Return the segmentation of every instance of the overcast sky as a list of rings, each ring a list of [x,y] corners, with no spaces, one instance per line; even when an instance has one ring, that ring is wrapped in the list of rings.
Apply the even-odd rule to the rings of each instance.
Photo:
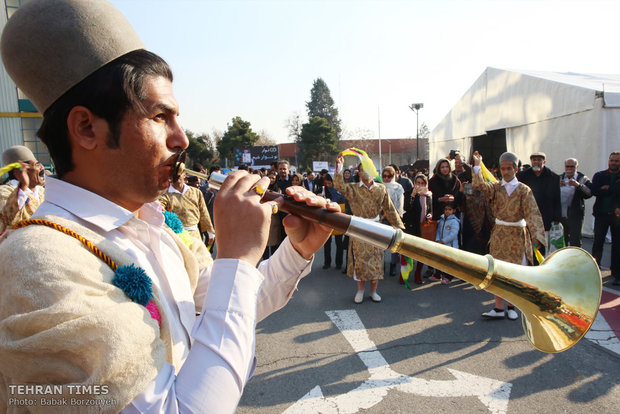
[[[389,138],[415,137],[415,114],[408,108],[411,103],[424,103],[419,120],[433,129],[488,66],[507,69],[606,74],[620,74],[620,0],[506,1],[499,0],[365,1],[299,1],[111,0],[131,22],[149,50],[159,54],[171,64],[175,75],[175,93],[181,108],[181,121],[184,127],[196,132],[224,131],[234,115],[250,122],[257,133],[263,130],[278,143],[290,141],[284,123],[294,112],[306,117],[305,103],[309,98],[313,80],[320,77],[325,80],[339,110],[346,138],[358,136]]]

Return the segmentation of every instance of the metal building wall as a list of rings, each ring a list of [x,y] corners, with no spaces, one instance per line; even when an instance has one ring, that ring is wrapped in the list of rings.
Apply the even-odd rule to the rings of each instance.
[[[10,146],[17,145],[23,145],[21,121],[20,117],[0,117],[0,153]],[[0,69],[0,112],[5,113],[14,113],[18,112],[18,99],[16,86],[10,78],[3,66]],[[0,11],[0,31],[3,29],[7,21],[6,3],[2,0],[2,8]]]

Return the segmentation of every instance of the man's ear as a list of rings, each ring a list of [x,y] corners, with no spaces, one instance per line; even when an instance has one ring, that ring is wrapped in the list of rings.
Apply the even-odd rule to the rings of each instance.
[[[99,145],[105,143],[109,133],[109,128],[107,123],[104,119],[93,114],[91,110],[83,106],[74,106],[71,110],[67,118],[68,135],[73,144],[80,147],[85,150],[94,150]]]

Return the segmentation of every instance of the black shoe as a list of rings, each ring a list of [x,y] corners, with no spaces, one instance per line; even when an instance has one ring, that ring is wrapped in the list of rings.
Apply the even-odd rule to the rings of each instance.
[[[343,274],[347,274],[347,267],[345,266],[342,271]]]
[[[390,264],[390,268],[389,275],[392,277],[396,276],[395,269],[395,264]]]
[[[324,264],[322,268],[323,269],[328,269],[330,268],[330,264]]]
[[[335,268],[336,270],[340,270],[342,267],[342,265],[336,265]]]

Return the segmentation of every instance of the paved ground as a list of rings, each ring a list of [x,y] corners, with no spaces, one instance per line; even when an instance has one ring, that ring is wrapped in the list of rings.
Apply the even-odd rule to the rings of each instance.
[[[322,270],[322,255],[318,255],[311,276],[304,279],[288,306],[261,322],[257,328],[257,369],[240,402],[237,413],[345,413],[478,412],[482,413],[617,412],[620,401],[620,348],[616,350],[620,333],[620,292],[612,287],[608,271],[603,271],[605,286],[599,317],[588,336],[572,348],[559,354],[545,354],[534,349],[525,336],[520,321],[488,321],[481,319],[480,313],[492,307],[492,295],[477,290],[467,283],[453,283],[446,286],[434,283],[417,286],[411,291],[398,284],[396,278],[387,277],[378,287],[384,302],[375,304],[368,299],[356,306],[352,300],[355,290],[353,282],[336,269]],[[610,251],[607,244],[603,262],[608,267]],[[592,240],[586,239],[583,247],[589,250]]]

